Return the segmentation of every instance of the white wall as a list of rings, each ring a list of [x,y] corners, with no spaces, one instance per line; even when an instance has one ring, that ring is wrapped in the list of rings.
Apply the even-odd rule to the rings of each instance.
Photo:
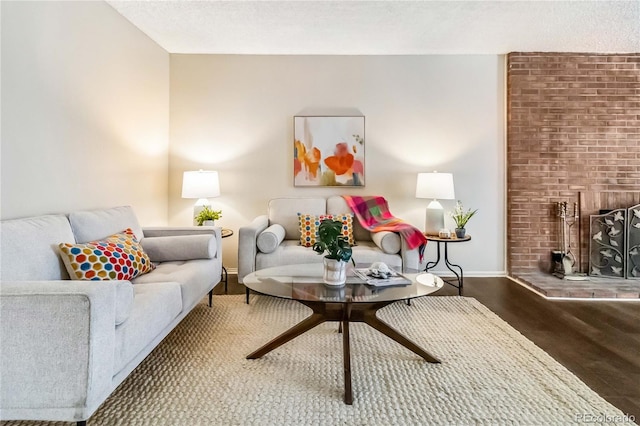
[[[129,204],[134,206],[142,225],[158,225],[167,223],[167,186],[169,114],[169,54],[161,48],[104,2],[1,2],[2,41],[1,216],[7,218]]]
[[[222,196],[211,200],[216,208],[223,209],[223,218],[217,223],[236,231],[236,236],[224,240],[224,260],[226,267],[237,267],[237,229],[265,211],[268,198],[284,196],[324,196],[332,194],[382,195],[387,198],[394,214],[423,229],[427,200],[414,198],[417,172],[438,170],[454,173],[456,196],[468,207],[480,209],[467,227],[473,241],[449,247],[451,260],[462,265],[468,275],[496,275],[505,272],[505,246],[504,73],[504,57],[497,56],[294,56],[171,55],[171,100],[169,198],[169,223],[175,225],[190,225],[193,201],[180,198],[182,171],[200,169],[219,170]],[[305,111],[338,109],[359,109],[366,117],[365,150],[366,188],[293,188],[293,116]],[[435,258],[435,244],[429,244],[427,258]],[[442,202],[447,212],[455,206],[452,200]]]

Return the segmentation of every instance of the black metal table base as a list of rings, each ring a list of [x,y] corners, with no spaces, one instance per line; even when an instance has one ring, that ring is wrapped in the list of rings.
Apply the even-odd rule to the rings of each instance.
[[[451,279],[447,279],[443,278],[444,282],[458,289],[459,295],[462,295],[463,287],[463,271],[461,266],[451,263],[448,258],[448,246],[446,242],[444,242],[444,258],[445,264],[448,270],[454,273],[455,277],[456,277],[455,281]],[[437,257],[435,261],[431,261],[427,263],[425,268],[425,272],[428,272],[428,270],[433,268],[439,263],[441,258],[440,241],[437,241]]]

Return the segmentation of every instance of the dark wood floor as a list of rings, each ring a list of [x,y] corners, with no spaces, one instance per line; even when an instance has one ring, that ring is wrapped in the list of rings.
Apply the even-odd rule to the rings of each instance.
[[[571,371],[592,389],[626,414],[635,416],[636,422],[640,417],[640,301],[586,301],[548,300],[506,278],[465,278],[464,296],[475,298],[490,309]],[[229,274],[229,294],[245,294],[244,286],[237,283],[237,276]],[[457,289],[446,285],[434,295],[457,295]],[[224,294],[224,288],[222,283],[215,290],[215,294]]]

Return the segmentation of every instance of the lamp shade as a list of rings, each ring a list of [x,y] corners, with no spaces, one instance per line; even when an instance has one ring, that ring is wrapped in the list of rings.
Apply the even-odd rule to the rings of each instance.
[[[182,198],[192,198],[196,199],[217,197],[220,196],[220,191],[218,173],[217,171],[206,171],[201,170],[197,171],[187,171],[183,173]]]
[[[443,199],[455,199],[453,176],[451,173],[443,173],[433,172],[431,173],[419,173],[418,175],[416,189],[416,198]]]

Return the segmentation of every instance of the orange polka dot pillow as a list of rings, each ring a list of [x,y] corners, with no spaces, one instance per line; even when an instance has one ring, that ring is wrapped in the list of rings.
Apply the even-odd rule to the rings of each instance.
[[[316,242],[318,234],[318,228],[322,220],[327,219],[342,221],[343,225],[342,230],[343,235],[346,237],[350,245],[355,245],[355,242],[353,234],[353,214],[339,214],[333,215],[329,214],[317,215],[304,214],[298,213],[300,235],[300,245],[307,247],[312,247]]]
[[[154,269],[155,267],[137,240],[133,230],[129,228],[120,233],[112,235],[99,241],[93,241],[81,244],[75,244],[63,243],[59,244],[59,250],[63,261],[72,279],[81,280],[130,280]]]

